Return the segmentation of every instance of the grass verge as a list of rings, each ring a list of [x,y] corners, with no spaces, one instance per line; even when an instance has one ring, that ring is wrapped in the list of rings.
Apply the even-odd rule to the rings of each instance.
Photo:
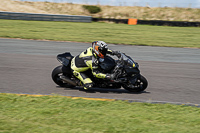
[[[20,133],[39,132],[44,133],[48,132],[55,133],[60,133],[64,132],[71,133],[117,133],[115,132],[131,133],[135,132],[156,133],[160,132],[165,133],[171,132],[182,133],[195,133],[199,132],[200,126],[200,109],[196,107],[184,106],[179,105],[161,104],[137,103],[131,103],[124,101],[98,101],[79,99],[73,99],[64,97],[56,96],[44,96],[38,97],[22,95],[8,94],[0,93],[0,132],[11,132]]]
[[[0,20],[0,37],[12,38],[35,39],[42,39],[60,41],[66,41],[87,42],[91,42],[97,40],[102,40],[108,43],[119,44],[144,45],[153,46],[176,47],[187,47],[200,48],[200,31],[199,27],[177,27],[159,26],[137,25],[116,24],[100,23],[83,23],[61,22],[34,21],[10,20]]]

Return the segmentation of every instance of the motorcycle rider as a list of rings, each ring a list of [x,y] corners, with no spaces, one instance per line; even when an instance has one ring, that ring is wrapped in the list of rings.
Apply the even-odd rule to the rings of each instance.
[[[115,76],[115,74],[105,74],[100,72],[98,68],[98,66],[99,62],[103,62],[104,58],[106,55],[107,54],[120,56],[118,51],[112,51],[108,49],[108,45],[105,42],[101,41],[95,41],[93,42],[92,43],[92,47],[87,48],[87,49],[78,55],[73,58],[71,62],[71,68],[73,72],[74,76],[76,76],[83,84],[85,90],[92,87],[93,86],[93,82],[92,81],[84,72],[89,69],[91,69],[94,76],[98,78],[103,78],[113,80]]]

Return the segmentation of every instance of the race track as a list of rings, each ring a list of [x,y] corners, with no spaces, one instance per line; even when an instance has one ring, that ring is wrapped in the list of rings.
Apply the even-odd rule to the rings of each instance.
[[[92,89],[92,92],[86,92],[81,88],[76,88],[74,89],[58,87],[51,79],[51,72],[56,66],[60,65],[56,58],[57,54],[69,51],[74,55],[78,54],[92,44],[88,43],[61,42],[47,41],[26,40],[14,39],[6,39],[0,38],[0,93],[5,93],[39,94],[57,94],[67,96],[88,97],[130,100],[137,101],[156,102],[200,104],[200,49],[176,48],[159,47],[139,46],[115,45],[109,43],[109,49],[118,50],[126,53],[135,59],[140,65],[140,69],[143,75],[147,78],[149,85],[145,92],[139,93],[130,93],[123,89]]]

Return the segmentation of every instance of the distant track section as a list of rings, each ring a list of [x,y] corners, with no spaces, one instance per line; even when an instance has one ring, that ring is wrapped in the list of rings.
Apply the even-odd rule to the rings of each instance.
[[[195,22],[179,21],[171,21],[155,20],[137,20],[137,24],[149,25],[164,26],[170,26],[185,27],[200,27],[200,22]],[[126,24],[128,23],[128,19],[122,19],[106,18],[92,18],[92,21],[96,22],[101,21],[105,21],[118,23],[122,23]]]
[[[11,12],[0,12],[0,19],[4,19],[19,20],[26,20],[43,21],[59,21],[76,22],[85,22],[90,23],[92,19],[92,17],[90,16],[85,16],[69,15],[62,15],[48,14],[44,14],[28,13]]]
[[[96,22],[101,21],[105,21],[118,23],[122,23],[126,24],[128,23],[128,19],[124,19],[106,18],[92,18],[91,16],[87,16],[69,15],[64,15],[46,14],[29,13],[11,12],[0,12],[0,19],[4,19],[19,20],[25,20],[42,21],[58,21],[75,22],[84,22],[89,23],[93,21]],[[164,26],[170,26],[187,27],[200,27],[200,22],[196,22],[178,21],[172,21],[154,20],[137,20],[137,24],[151,25]]]

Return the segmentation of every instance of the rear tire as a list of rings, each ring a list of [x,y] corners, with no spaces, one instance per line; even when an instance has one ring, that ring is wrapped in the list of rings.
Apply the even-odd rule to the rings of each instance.
[[[144,91],[147,87],[148,86],[148,82],[144,76],[140,75],[140,77],[136,82],[134,86],[130,86],[130,84],[126,84],[122,85],[124,89],[125,89],[131,92],[140,92]]]
[[[52,77],[52,80],[58,85],[62,87],[68,87],[69,88],[74,87],[74,86],[63,81],[63,80],[59,77],[63,75],[63,74],[62,67],[64,66],[60,66],[56,67],[52,72],[52,76],[51,74]],[[68,75],[64,75],[65,76],[70,78],[70,76]]]

